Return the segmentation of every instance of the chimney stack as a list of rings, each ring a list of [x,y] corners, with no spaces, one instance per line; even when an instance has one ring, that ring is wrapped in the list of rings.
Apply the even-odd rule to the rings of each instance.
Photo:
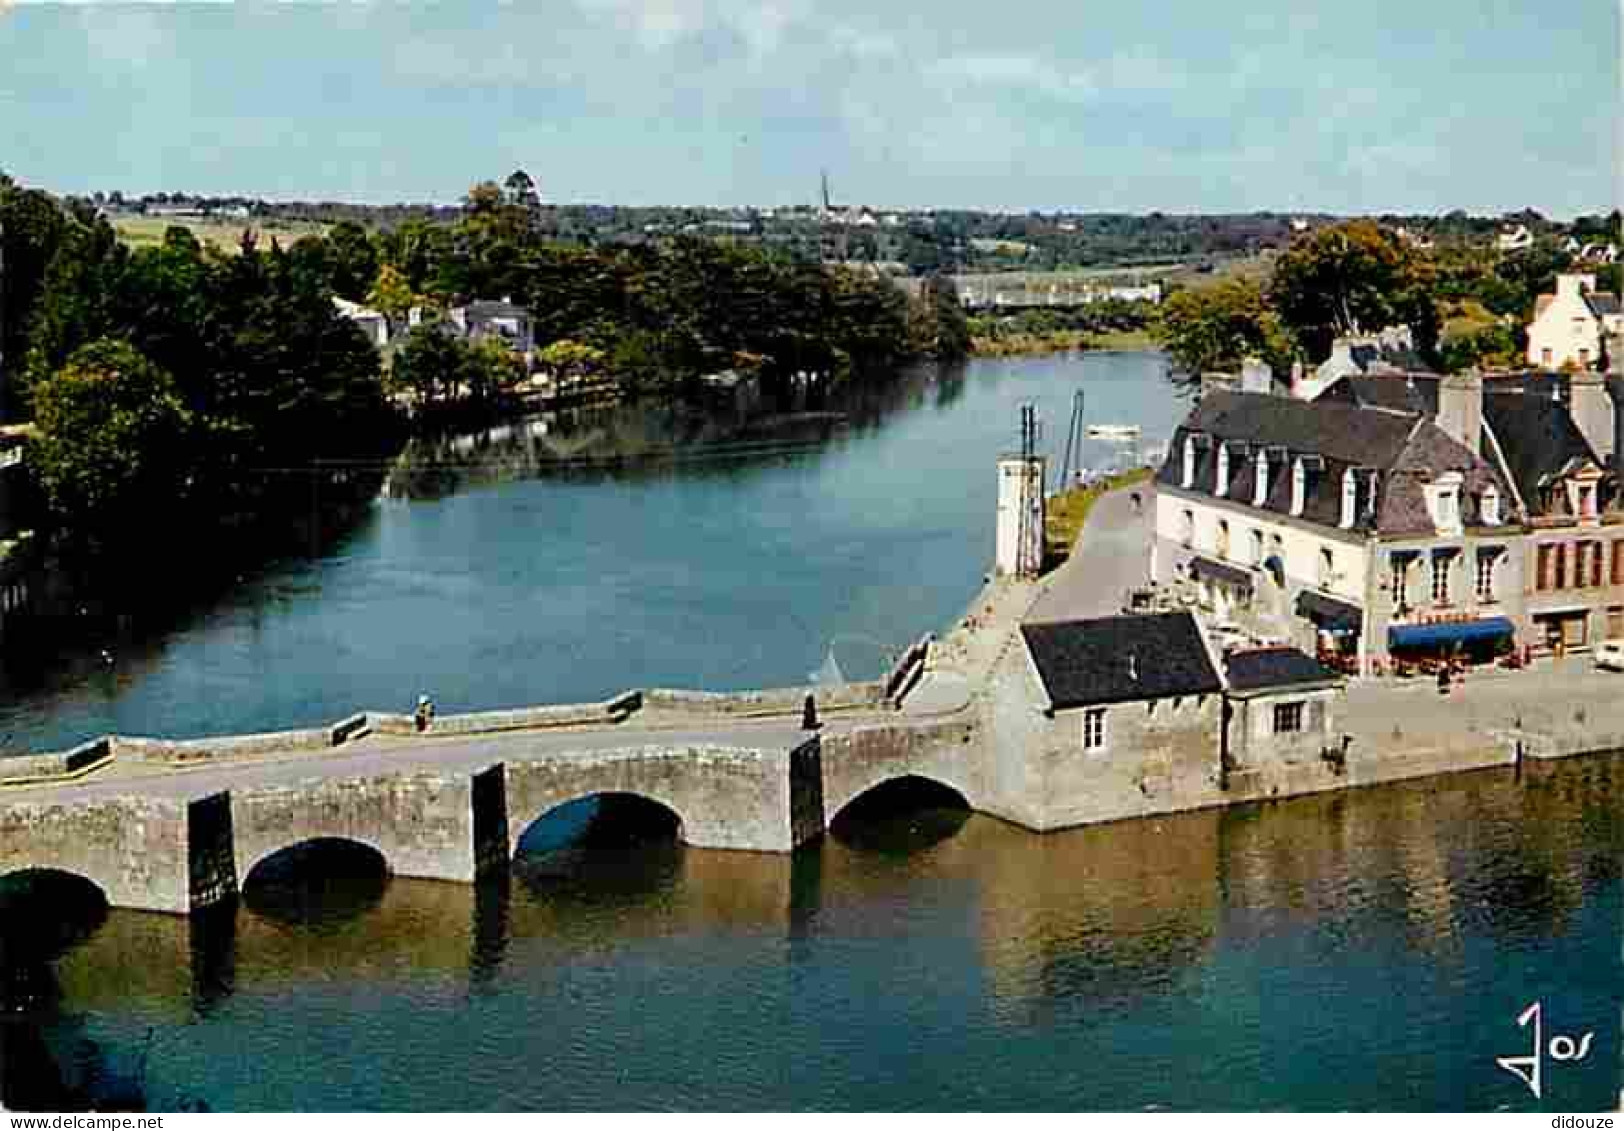
[[[1569,379],[1569,413],[1575,424],[1598,456],[1603,466],[1608,466],[1616,448],[1614,409],[1607,391],[1603,374],[1588,370],[1573,373]]]
[[[1613,430],[1612,463],[1616,472],[1620,463],[1624,461],[1624,333],[1615,332],[1607,335],[1604,340],[1608,361],[1605,388],[1612,402]]]
[[[1437,426],[1475,455],[1481,454],[1481,432],[1483,389],[1483,379],[1479,372],[1475,369],[1444,376],[1439,380]]]

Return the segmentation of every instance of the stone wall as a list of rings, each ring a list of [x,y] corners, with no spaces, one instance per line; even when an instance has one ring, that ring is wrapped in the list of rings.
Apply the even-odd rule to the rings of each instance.
[[[787,852],[795,848],[806,826],[798,830],[794,812],[808,803],[793,797],[792,748],[745,748],[717,746],[652,746],[594,751],[529,762],[509,759],[506,770],[509,852],[516,852],[524,832],[535,821],[563,804],[600,793],[629,793],[648,798],[670,809],[679,820],[682,842],[702,848]],[[810,755],[799,755],[804,766]],[[800,787],[807,785],[803,770]]]
[[[311,782],[292,788],[262,788],[232,793],[231,800],[236,873],[245,884],[258,863],[281,850],[311,839],[336,838],[364,844],[381,854],[392,874],[425,879],[472,881],[477,874],[471,777],[422,773]]]
[[[18,800],[0,808],[0,875],[28,869],[54,869],[82,876],[99,886],[112,906],[182,913],[192,910],[186,804],[166,799],[132,797],[93,801],[73,806]]]
[[[1272,763],[1291,765],[1322,763],[1325,749],[1340,749],[1340,731],[1337,726],[1342,693],[1337,687],[1311,690],[1288,690],[1231,697],[1228,729],[1228,757],[1231,768],[1253,768]],[[1302,704],[1301,730],[1289,733],[1276,733],[1275,706],[1293,703]]]
[[[883,724],[856,727],[845,733],[824,736],[821,741],[823,828],[827,827],[847,805],[864,793],[886,782],[909,776],[923,777],[950,787],[962,795],[971,808],[987,811],[985,783],[982,778],[983,759],[979,755],[976,724],[970,719]]]

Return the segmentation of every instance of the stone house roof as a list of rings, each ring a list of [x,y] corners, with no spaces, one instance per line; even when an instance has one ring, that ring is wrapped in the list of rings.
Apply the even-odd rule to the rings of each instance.
[[[1602,462],[1577,426],[1566,404],[1545,395],[1519,391],[1489,391],[1484,396],[1483,419],[1497,441],[1509,471],[1525,504],[1535,513],[1541,513],[1546,488],[1569,470],[1588,462],[1600,467]]]
[[[1059,709],[1221,692],[1222,684],[1193,615],[1187,611],[1144,615],[1110,617],[1046,624],[1022,624],[1020,632],[1053,709]]]
[[[1377,374],[1357,374],[1344,377],[1328,388],[1317,398],[1316,403],[1341,403],[1363,408],[1377,408],[1410,414],[1436,415],[1438,400],[1438,376],[1432,373],[1409,371]]]
[[[1509,504],[1511,495],[1491,464],[1447,435],[1423,413],[1336,401],[1304,401],[1258,394],[1215,392],[1205,397],[1176,432],[1156,481],[1167,486],[1182,487],[1186,438],[1197,438],[1193,490],[1217,497],[1218,445],[1230,446],[1230,481],[1223,495],[1246,505],[1253,503],[1258,459],[1266,459],[1266,489],[1261,509],[1291,515],[1294,459],[1307,456],[1303,520],[1326,526],[1341,527],[1344,473],[1353,470],[1356,489],[1354,530],[1404,535],[1433,530],[1422,486],[1443,472],[1458,471],[1463,475],[1463,519],[1475,523],[1477,498],[1492,483]],[[1393,382],[1393,376],[1367,379]]]
[[[1225,654],[1223,661],[1228,688],[1237,692],[1257,691],[1301,685],[1340,682],[1341,676],[1297,648],[1286,646],[1274,646],[1233,651]]]

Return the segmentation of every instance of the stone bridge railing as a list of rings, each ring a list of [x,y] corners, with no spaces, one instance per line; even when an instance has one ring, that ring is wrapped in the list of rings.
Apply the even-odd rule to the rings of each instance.
[[[921,676],[930,635],[908,647],[882,679],[834,685],[719,692],[654,688],[629,690],[599,702],[559,704],[435,716],[427,731],[436,737],[567,727],[615,726],[645,711],[700,720],[717,720],[799,716],[808,695],[813,696],[820,713],[896,708]],[[361,710],[326,726],[251,734],[177,740],[108,734],[63,752],[0,758],[0,788],[71,782],[118,761],[179,767],[257,759],[268,755],[329,749],[372,734],[405,736],[419,733],[414,716],[402,713]]]

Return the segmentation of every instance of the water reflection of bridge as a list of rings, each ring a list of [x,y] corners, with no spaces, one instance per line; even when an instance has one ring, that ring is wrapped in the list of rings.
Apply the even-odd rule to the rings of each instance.
[[[911,854],[886,857],[829,837],[790,856],[683,849],[673,854],[673,871],[645,890],[594,896],[530,886],[516,877],[471,886],[396,879],[351,921],[304,929],[239,906],[189,918],[116,911],[93,937],[58,964],[64,1000],[77,1010],[119,1009],[173,1022],[211,1007],[243,986],[261,988],[310,980],[387,984],[429,970],[465,980],[471,992],[500,981],[514,948],[523,948],[526,969],[562,967],[615,941],[725,933],[784,937],[906,929],[880,912],[944,885],[970,885],[977,913],[963,941],[975,949],[996,1000],[1039,1015],[1056,1000],[1133,998],[1162,989],[1201,965],[1217,942],[1301,931],[1357,940],[1375,907],[1399,908],[1412,943],[1447,957],[1464,932],[1559,934],[1584,902],[1584,883],[1617,862],[1624,835],[1616,800],[1624,791],[1624,761],[1594,756],[1539,767],[1537,780],[1518,782],[1505,770],[1243,808],[1080,828],[1037,837],[991,818],[972,815],[955,835]],[[1487,828],[1502,840],[1488,847],[1471,841]],[[1604,818],[1610,834],[1593,835]]]

